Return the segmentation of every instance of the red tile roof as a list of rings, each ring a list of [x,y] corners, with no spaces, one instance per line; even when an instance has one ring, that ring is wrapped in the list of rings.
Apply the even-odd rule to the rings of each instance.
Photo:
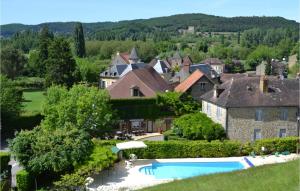
[[[185,92],[194,84],[203,76],[205,75],[201,72],[201,71],[197,69],[198,70],[195,70],[192,74],[176,87],[175,86],[175,91],[178,92],[184,93]]]
[[[127,61],[125,62],[129,64],[129,55],[130,57],[129,53],[121,53],[119,54],[124,61]]]

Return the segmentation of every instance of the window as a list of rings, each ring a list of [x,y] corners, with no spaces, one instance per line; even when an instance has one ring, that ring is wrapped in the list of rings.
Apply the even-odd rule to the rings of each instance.
[[[256,109],[255,114],[255,121],[262,121],[263,119],[263,114],[262,109]]]
[[[286,129],[280,129],[279,134],[280,139],[281,138],[286,137]]]
[[[209,115],[210,117],[211,113],[211,107],[209,103],[207,103],[207,115]]]
[[[217,114],[217,119],[220,119],[222,114],[221,112],[221,108],[219,107],[217,107],[217,111],[216,116]]]
[[[283,109],[280,110],[280,120],[286,121],[288,118],[288,110],[283,108]]]
[[[254,129],[254,141],[257,140],[261,139],[262,138],[261,133],[261,129]]]
[[[101,86],[100,84],[101,88],[106,88],[106,81],[101,80]]]
[[[135,88],[133,90],[133,96],[139,96],[139,89]]]
[[[206,83],[204,82],[200,82],[200,89],[202,90],[206,89],[205,88]]]
[[[140,91],[138,87],[135,87],[131,88],[131,96],[136,97],[144,96],[142,92]]]

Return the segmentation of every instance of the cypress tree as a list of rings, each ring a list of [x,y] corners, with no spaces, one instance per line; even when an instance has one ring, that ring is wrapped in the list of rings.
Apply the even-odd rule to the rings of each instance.
[[[74,38],[75,52],[76,56],[80,57],[81,58],[86,56],[85,46],[85,42],[84,37],[83,28],[81,23],[77,23],[75,27],[74,34]]]
[[[240,31],[238,31],[237,43],[240,44]]]

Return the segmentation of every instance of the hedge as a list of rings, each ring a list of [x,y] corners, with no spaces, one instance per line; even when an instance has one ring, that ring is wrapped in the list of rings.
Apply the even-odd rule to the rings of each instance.
[[[16,182],[18,191],[28,191],[33,190],[33,181],[32,177],[29,172],[26,171],[26,170],[23,170],[19,171],[16,175]]]
[[[4,170],[5,171],[9,169],[9,165],[8,164],[10,160],[10,153],[8,152],[0,152],[0,161],[1,171],[0,171],[2,174]]]
[[[140,158],[154,159],[163,158],[187,158],[208,157],[219,157],[240,156],[240,151],[241,145],[239,142],[231,141],[214,141],[210,142],[204,141],[161,141],[163,142],[155,141],[145,141],[147,148],[145,149],[133,149],[125,151],[125,157],[132,153],[136,154]]]
[[[40,89],[44,88],[44,84],[45,82],[44,78],[34,77],[18,77],[18,78],[14,80],[15,85],[20,87],[28,89],[28,88],[33,89]]]
[[[208,157],[220,157],[243,156],[248,155],[253,151],[258,154],[273,154],[276,152],[281,152],[288,151],[291,153],[295,153],[297,148],[297,144],[300,138],[294,137],[288,137],[284,138],[263,139],[252,143],[247,143],[243,144],[239,142],[235,141],[228,140],[222,141],[212,141],[210,142],[201,140],[201,141],[172,140],[168,141],[144,141],[148,148],[144,149],[132,149],[124,151],[124,156],[127,157],[132,153],[136,154],[140,158],[152,159],[165,158],[185,158]],[[110,140],[94,140],[93,142],[98,145],[107,146],[113,146],[122,141]],[[265,153],[261,153],[261,148],[263,145],[266,149]]]
[[[276,152],[281,152],[288,151],[291,153],[295,153],[297,149],[297,145],[299,141],[299,138],[295,137],[287,137],[285,138],[278,138],[266,139],[258,140],[253,144],[252,149],[255,152],[259,154],[273,154]],[[261,147],[265,147],[266,150],[262,153],[261,148]]]

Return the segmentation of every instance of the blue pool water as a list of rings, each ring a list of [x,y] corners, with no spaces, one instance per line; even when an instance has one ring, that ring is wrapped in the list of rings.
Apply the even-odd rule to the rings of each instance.
[[[147,175],[151,175],[155,176],[156,179],[175,179],[175,178],[179,179],[208,174],[225,172],[229,172],[231,171],[244,169],[244,167],[242,163],[238,162],[167,162],[163,163],[152,163],[152,165],[146,166],[139,169],[140,172],[145,174]]]

